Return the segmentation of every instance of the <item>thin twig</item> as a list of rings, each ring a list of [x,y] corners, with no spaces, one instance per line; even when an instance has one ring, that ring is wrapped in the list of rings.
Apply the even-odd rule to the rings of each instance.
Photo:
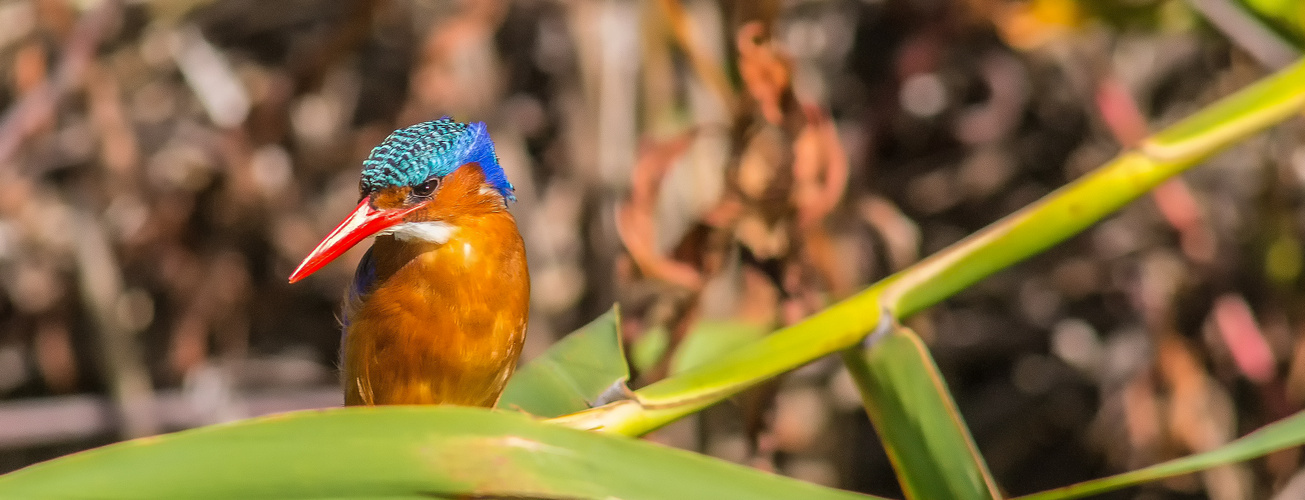
[[[1204,16],[1207,20],[1263,65],[1272,70],[1282,69],[1301,57],[1301,53],[1279,35],[1256,20],[1247,11],[1228,0],[1187,0],[1189,5]]]
[[[735,92],[721,66],[713,61],[705,51],[694,35],[692,21],[679,0],[661,0],[659,4],[663,13],[668,20],[674,39],[689,59],[695,71],[706,85],[717,95],[725,109],[733,111],[735,104]]]

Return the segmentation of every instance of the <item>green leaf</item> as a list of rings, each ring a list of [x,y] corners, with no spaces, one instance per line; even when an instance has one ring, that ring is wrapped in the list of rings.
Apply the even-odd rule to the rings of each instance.
[[[882,442],[907,498],[924,500],[939,499],[969,500],[1002,498],[998,488],[970,435],[928,350],[914,333],[902,326],[871,337],[873,345],[867,349],[853,349],[844,352],[844,359],[861,392],[866,410]]]
[[[758,339],[771,331],[768,326],[735,320],[705,320],[695,323],[676,348],[670,361],[669,374],[673,375],[716,358],[735,349]],[[652,369],[666,356],[670,346],[670,334],[664,327],[658,326],[647,330],[631,347],[630,361],[637,370],[644,372]]]
[[[707,320],[696,323],[677,348],[671,361],[670,374],[676,374],[707,362],[733,350],[759,339],[770,331],[766,326],[740,321],[718,320]]]
[[[541,355],[522,366],[508,383],[498,404],[499,408],[518,409],[537,416],[552,417],[586,409],[606,391],[628,381],[629,371],[622,345],[619,324],[619,309],[614,306],[611,310],[580,329],[564,337]]]
[[[1269,21],[1292,38],[1297,47],[1305,46],[1305,9],[1305,4],[1299,0],[1243,0],[1243,2],[1252,12]]]
[[[1269,425],[1214,450],[1169,461],[1133,471],[1021,497],[1016,500],[1060,500],[1085,497],[1157,480],[1203,470],[1218,466],[1256,458],[1276,451],[1305,444],[1305,410]]]
[[[657,326],[644,331],[631,345],[630,352],[630,364],[640,373],[645,373],[655,368],[657,364],[661,361],[668,351],[670,342],[670,334],[665,327]]]
[[[450,406],[345,407],[283,414],[120,443],[42,463],[0,477],[0,498],[423,498],[656,499],[679,498],[796,499],[854,499],[870,497],[793,480],[684,451],[623,437],[583,432],[544,423],[513,412]]]

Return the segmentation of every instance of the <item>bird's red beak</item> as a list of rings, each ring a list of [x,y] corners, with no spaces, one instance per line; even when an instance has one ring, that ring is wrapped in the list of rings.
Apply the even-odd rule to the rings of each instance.
[[[420,203],[409,207],[394,209],[378,210],[371,205],[370,199],[365,197],[354,211],[314,248],[288,279],[290,283],[294,283],[313,273],[333,260],[362,240],[382,230],[402,222],[403,217],[424,205]]]

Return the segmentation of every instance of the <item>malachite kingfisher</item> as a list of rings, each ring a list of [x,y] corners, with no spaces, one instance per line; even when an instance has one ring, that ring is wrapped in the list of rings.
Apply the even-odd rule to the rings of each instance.
[[[513,189],[500,165],[485,123],[459,123],[446,117],[394,131],[363,161],[360,204],[309,254],[288,279],[292,283],[305,278],[370,235],[377,237],[360,262],[343,309],[342,380],[346,405],[425,404],[494,406],[515,368],[527,328],[530,288],[524,243],[506,203],[515,200]]]

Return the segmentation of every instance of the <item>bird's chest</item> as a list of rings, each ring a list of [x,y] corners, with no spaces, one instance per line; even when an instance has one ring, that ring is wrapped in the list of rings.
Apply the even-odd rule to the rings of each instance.
[[[445,403],[491,405],[512,370],[523,339],[528,311],[529,284],[519,235],[506,241],[485,241],[474,238],[454,238],[441,245],[405,246],[400,242],[379,240],[374,250],[379,276],[385,276],[362,302],[353,306],[343,348],[346,396],[348,404],[406,404]]]

